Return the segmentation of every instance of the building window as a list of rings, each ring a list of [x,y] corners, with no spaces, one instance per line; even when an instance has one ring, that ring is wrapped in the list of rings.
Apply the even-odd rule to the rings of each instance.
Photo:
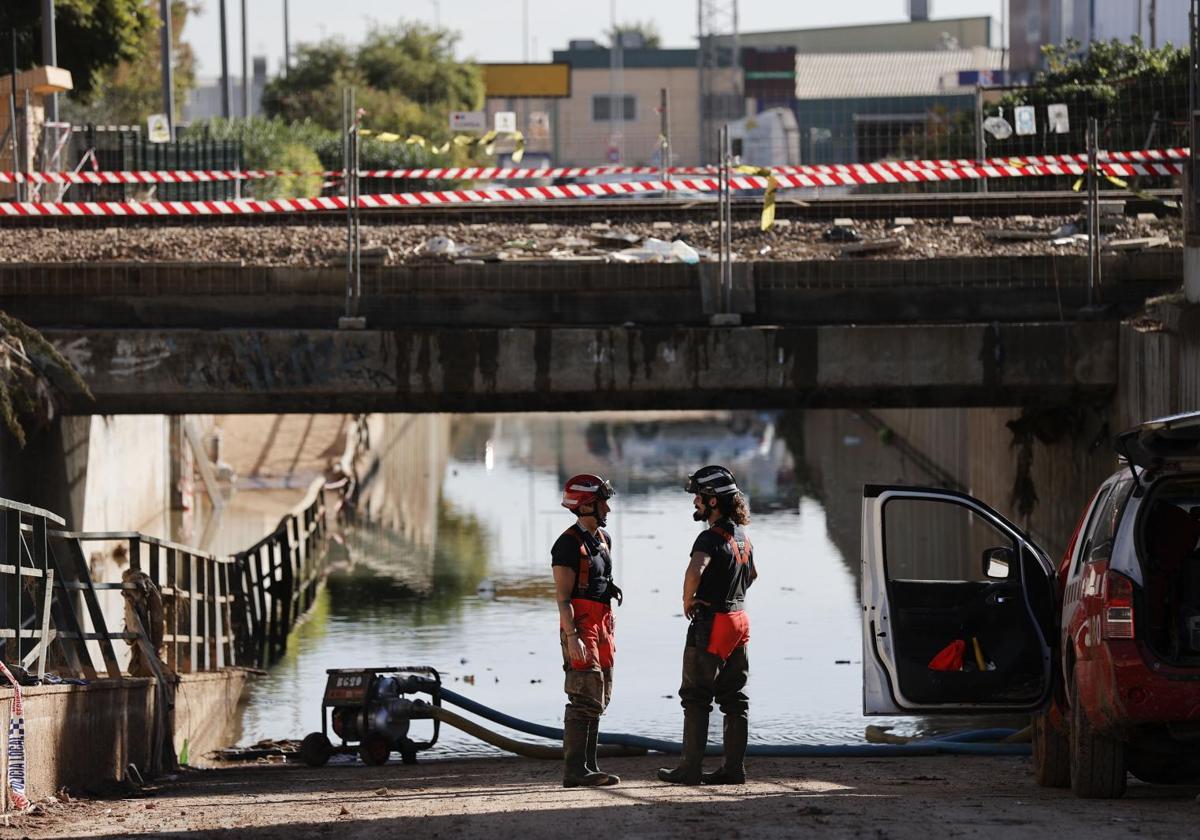
[[[612,120],[627,122],[636,122],[636,97],[632,95],[625,95],[621,97],[611,97],[607,94],[592,96],[592,122],[608,122]],[[611,104],[615,101],[621,104],[615,115]]]

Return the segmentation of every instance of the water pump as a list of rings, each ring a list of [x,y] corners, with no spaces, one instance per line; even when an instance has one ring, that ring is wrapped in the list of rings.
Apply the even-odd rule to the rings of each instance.
[[[334,753],[357,754],[365,764],[376,766],[385,764],[393,752],[399,752],[405,764],[416,763],[418,751],[430,749],[436,744],[441,724],[434,710],[440,708],[440,679],[436,669],[420,666],[346,669],[329,669],[323,698],[321,731],[311,733],[304,738],[300,750],[301,759],[311,767],[323,766]],[[433,734],[429,741],[415,741],[409,738],[410,721],[421,719],[433,720]],[[335,747],[328,736],[330,728],[342,743]],[[430,701],[405,696],[418,693],[430,695]]]

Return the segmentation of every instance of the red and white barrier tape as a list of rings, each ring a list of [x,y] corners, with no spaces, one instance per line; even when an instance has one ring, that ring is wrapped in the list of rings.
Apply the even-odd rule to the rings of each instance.
[[[630,196],[645,193],[689,191],[710,192],[719,189],[716,177],[661,181],[602,183],[417,192],[359,196],[359,206],[364,209],[383,209],[435,205],[575,199],[603,196]],[[55,216],[177,216],[269,214],[345,210],[347,201],[342,197],[260,200],[144,202],[0,202],[0,217]],[[1087,166],[1075,163],[973,166],[891,171],[857,170],[833,171],[808,174],[772,174],[778,189],[975,180],[1001,178],[1085,175]],[[1182,174],[1183,164],[1179,162],[1107,163],[1098,166],[1103,174],[1120,178],[1136,176],[1166,176]],[[734,190],[754,191],[767,189],[769,178],[761,176],[732,176],[729,183]]]
[[[341,177],[341,171],[305,173],[270,170],[160,170],[155,171],[35,172],[26,173],[0,172],[0,184],[26,182],[38,184],[176,184],[221,182],[319,174],[323,177]],[[656,175],[661,171],[655,166],[608,166],[533,168],[494,167],[412,168],[360,171],[360,177],[379,179],[459,180],[516,180],[614,175]],[[789,175],[819,175],[835,172],[901,173],[906,171],[955,170],[972,168],[1078,164],[1086,164],[1086,154],[996,157],[980,162],[965,159],[889,161],[871,163],[805,165],[770,167],[774,173]],[[1163,163],[1185,161],[1191,156],[1187,148],[1100,153],[1100,163]],[[711,167],[674,167],[669,170],[670,175],[712,175],[717,171]]]
[[[31,805],[26,795],[26,776],[25,727],[23,712],[23,699],[20,685],[6,666],[0,662],[0,672],[12,686],[14,694],[11,706],[7,740],[7,783],[10,801],[16,810],[25,810]]]

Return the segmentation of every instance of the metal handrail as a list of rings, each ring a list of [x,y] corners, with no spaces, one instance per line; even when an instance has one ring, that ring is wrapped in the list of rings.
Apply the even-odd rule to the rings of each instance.
[[[299,617],[311,606],[323,577],[326,532],[324,482],[319,478],[272,532],[248,549],[231,556],[222,556],[136,531],[91,532],[50,529],[49,525],[65,526],[65,520],[52,512],[7,499],[0,499],[0,582],[11,576],[25,583],[4,585],[0,599],[0,659],[44,671],[53,644],[59,671],[95,680],[100,669],[113,679],[123,676],[112,642],[122,640],[135,642],[157,660],[159,653],[147,647],[151,635],[138,616],[134,626],[123,631],[109,630],[97,593],[108,591],[128,592],[144,588],[135,582],[94,580],[83,546],[87,542],[122,542],[127,544],[129,568],[147,574],[163,606],[163,666],[176,673],[219,669],[231,665],[259,666],[276,660],[286,648],[287,635]],[[99,670],[93,662],[93,649],[98,646],[103,662]],[[8,555],[15,545],[19,555]]]

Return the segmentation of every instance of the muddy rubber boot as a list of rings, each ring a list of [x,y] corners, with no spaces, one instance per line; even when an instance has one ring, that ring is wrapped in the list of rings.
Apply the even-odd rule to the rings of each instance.
[[[620,777],[611,773],[606,773],[598,768],[597,754],[598,750],[598,721],[591,721],[589,724],[585,755],[585,768],[592,773],[599,773],[607,777],[607,781],[603,782],[602,787],[620,784]]]
[[[725,715],[723,723],[724,747],[724,758],[722,767],[710,773],[703,773],[702,784],[711,785],[745,784],[746,779],[744,765],[744,760],[748,737],[748,721],[745,717]]]
[[[568,788],[583,786],[599,786],[607,783],[608,776],[597,772],[590,772],[585,765],[585,758],[588,734],[588,721],[571,719],[564,721],[564,736],[563,743],[564,765],[563,787]]]
[[[686,708],[684,718],[682,753],[680,766],[673,770],[666,768],[659,769],[657,775],[661,781],[677,784],[698,785],[702,782],[702,763],[707,741],[709,715],[705,712]]]

